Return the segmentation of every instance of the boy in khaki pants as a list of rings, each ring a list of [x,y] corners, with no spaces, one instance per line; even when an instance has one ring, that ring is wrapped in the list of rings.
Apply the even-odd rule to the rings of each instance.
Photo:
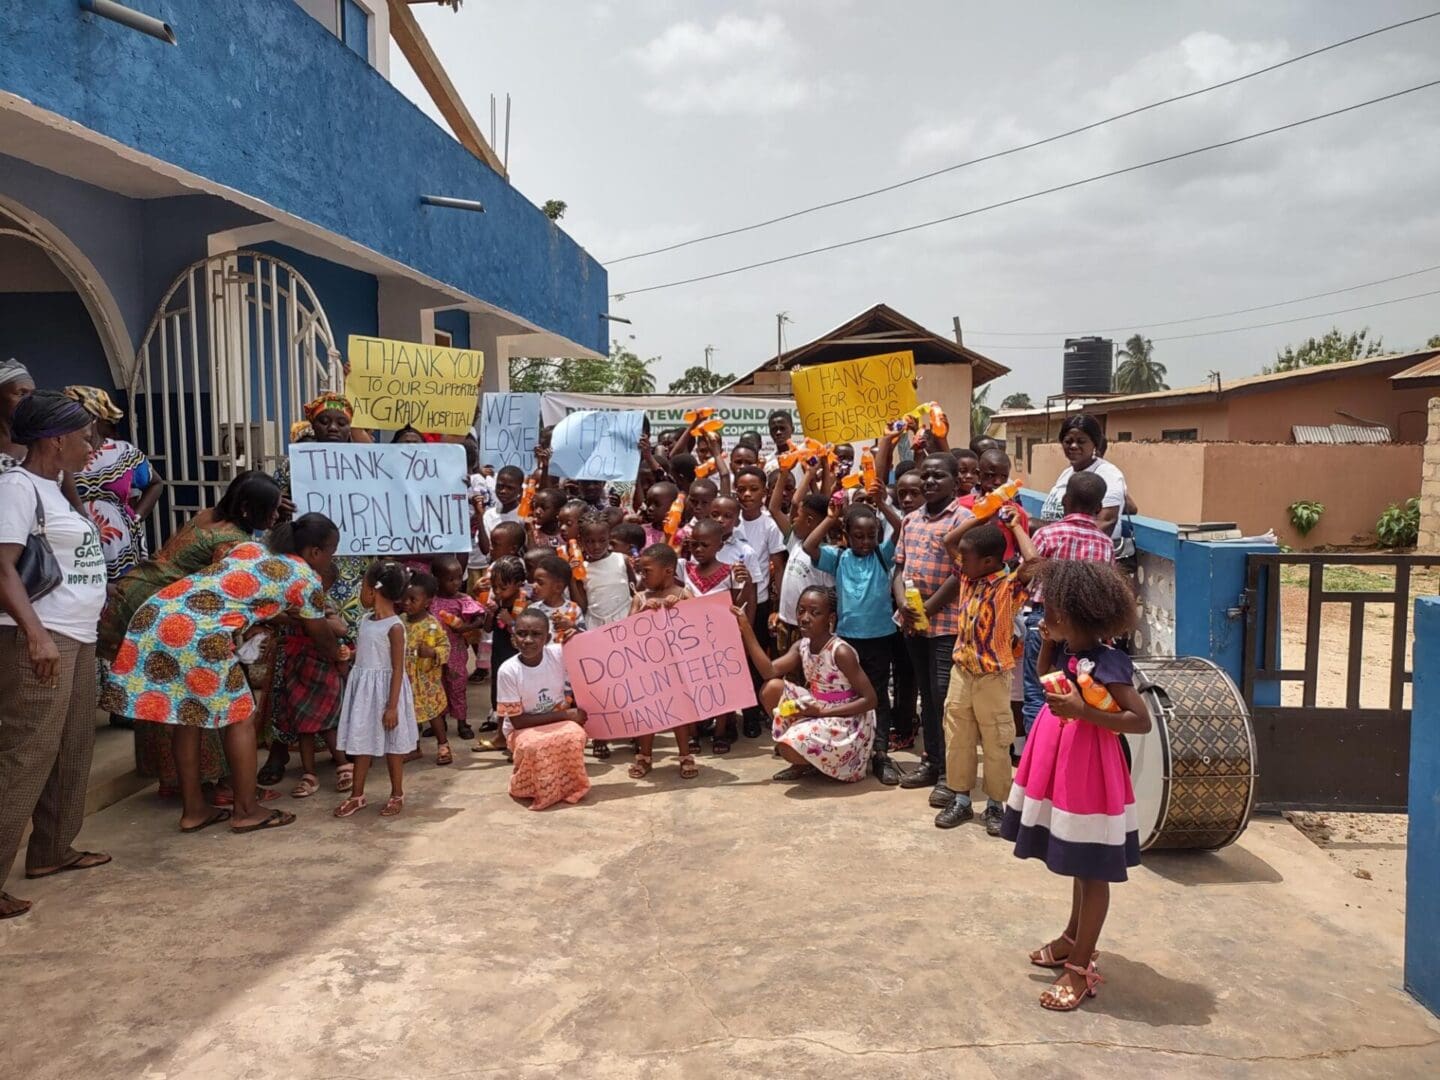
[[[988,835],[999,836],[1003,808],[1013,778],[1010,749],[1016,733],[1011,703],[1012,672],[1015,666],[1015,618],[1028,598],[1028,582],[1035,569],[1034,548],[1014,513],[1007,505],[992,519],[968,518],[946,536],[946,546],[959,569],[961,621],[953,657],[954,665],[945,704],[946,783],[956,793],[952,802],[934,819],[937,827],[950,829],[974,818],[970,795],[977,778],[977,740],[982,748],[984,763],[983,785],[988,802],[983,818]],[[1008,531],[1025,559],[1018,569],[1010,570],[1005,565]]]

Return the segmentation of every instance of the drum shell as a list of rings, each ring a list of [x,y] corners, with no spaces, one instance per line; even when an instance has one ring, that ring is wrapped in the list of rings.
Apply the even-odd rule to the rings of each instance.
[[[1230,677],[1211,661],[1196,657],[1136,660],[1137,687],[1150,712],[1154,729],[1144,739],[1159,738],[1161,753],[1149,757],[1163,763],[1160,809],[1153,824],[1142,820],[1141,849],[1219,849],[1233,842],[1243,833],[1253,809],[1258,774],[1254,733],[1244,700]]]

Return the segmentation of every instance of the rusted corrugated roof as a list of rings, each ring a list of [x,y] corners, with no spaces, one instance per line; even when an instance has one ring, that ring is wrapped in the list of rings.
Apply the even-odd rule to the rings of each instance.
[[[1301,444],[1333,444],[1388,443],[1392,441],[1391,430],[1382,426],[1369,426],[1336,424],[1327,426],[1295,425],[1292,430],[1295,443]]]

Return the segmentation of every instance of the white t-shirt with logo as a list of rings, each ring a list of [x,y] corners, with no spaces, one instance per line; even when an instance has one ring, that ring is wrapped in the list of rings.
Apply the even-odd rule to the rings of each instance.
[[[765,603],[770,597],[770,557],[786,550],[784,536],[768,511],[763,510],[754,520],[747,520],[742,516],[735,529],[735,534],[743,538],[758,557],[751,571],[755,581],[757,603]]]
[[[106,566],[98,532],[90,518],[78,512],[67,501],[57,483],[18,467],[0,475],[0,544],[25,545],[36,526],[37,495],[42,502],[48,539],[65,581],[46,596],[31,603],[37,617],[46,629],[87,645],[96,642],[98,620],[107,596]],[[0,611],[0,625],[15,626],[15,619]]]
[[[496,691],[497,710],[503,717],[503,735],[508,738],[514,729],[509,717],[526,713],[543,713],[568,708],[569,687],[563,659],[562,645],[550,644],[545,647],[540,663],[534,667],[526,666],[518,655],[502,663],[497,676]]]
[[[804,550],[802,538],[793,534],[788,544],[790,552],[782,578],[779,595],[778,613],[781,621],[794,628],[798,621],[798,599],[805,589],[815,586],[834,587],[836,581],[832,575],[815,568],[811,560]]]

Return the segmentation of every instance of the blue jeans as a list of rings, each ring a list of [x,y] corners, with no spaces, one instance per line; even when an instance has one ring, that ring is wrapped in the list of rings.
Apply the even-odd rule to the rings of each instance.
[[[1043,608],[1033,607],[1024,614],[1026,630],[1023,661],[1023,703],[1022,707],[1023,729],[1019,734],[1028,734],[1045,703],[1045,696],[1039,680],[1037,664],[1042,642],[1039,625],[1043,618]]]

